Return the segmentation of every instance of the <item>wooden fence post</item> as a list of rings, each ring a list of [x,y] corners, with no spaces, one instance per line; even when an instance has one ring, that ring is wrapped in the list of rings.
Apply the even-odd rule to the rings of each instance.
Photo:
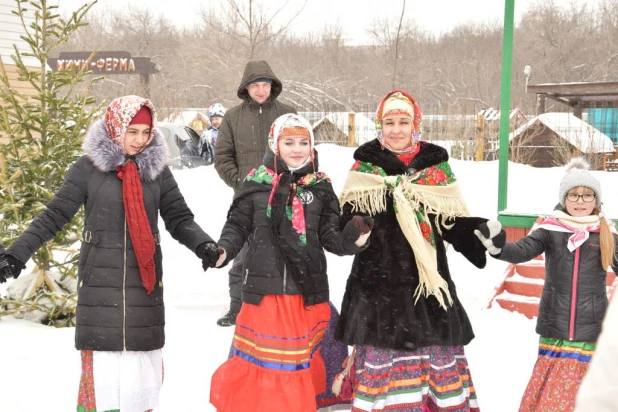
[[[355,113],[353,112],[349,112],[348,117],[348,147],[352,147],[356,146],[355,129]]]

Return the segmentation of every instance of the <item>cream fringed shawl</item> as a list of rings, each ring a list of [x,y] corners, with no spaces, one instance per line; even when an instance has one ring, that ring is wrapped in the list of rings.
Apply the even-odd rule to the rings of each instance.
[[[443,294],[446,296],[449,305],[453,305],[447,283],[438,272],[435,239],[429,220],[428,214],[436,214],[443,226],[448,227],[447,220],[459,216],[470,216],[467,207],[448,163],[443,162],[416,172],[413,176],[403,175],[387,176],[383,169],[366,162],[357,161],[349,173],[340,198],[341,207],[348,203],[352,206],[352,212],[366,213],[372,215],[386,211],[386,195],[393,197],[393,208],[399,224],[415,256],[419,277],[419,285],[414,294],[417,302],[421,295],[425,297],[433,294],[446,311],[447,307]],[[436,227],[440,227],[437,221]]]

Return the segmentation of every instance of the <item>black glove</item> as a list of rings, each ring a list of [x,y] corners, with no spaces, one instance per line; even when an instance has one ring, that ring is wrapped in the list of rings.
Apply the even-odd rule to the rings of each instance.
[[[218,247],[215,242],[206,242],[198,247],[196,255],[202,260],[202,265],[204,272],[209,268],[214,268],[218,259],[220,255],[224,253],[223,249]]]
[[[25,266],[22,262],[10,255],[1,252],[0,257],[0,283],[6,282],[10,277],[17,278],[25,267]]]
[[[368,233],[373,229],[374,219],[368,216],[363,217],[359,215],[354,215],[351,220],[347,223],[342,232],[345,239],[352,242],[356,242],[361,235]]]
[[[500,222],[496,221],[488,221],[488,222],[480,224],[474,232],[484,246],[486,247],[490,254],[495,255],[500,254],[506,242],[506,232],[502,228]]]

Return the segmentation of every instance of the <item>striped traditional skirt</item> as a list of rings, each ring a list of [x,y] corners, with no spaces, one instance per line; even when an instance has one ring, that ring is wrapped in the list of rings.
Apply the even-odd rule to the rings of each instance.
[[[442,411],[457,412],[478,412],[479,409],[463,346],[437,346],[423,347],[413,352],[382,349],[369,346],[357,346],[355,359],[356,375],[356,387],[354,395],[352,412],[367,411],[432,412]]]
[[[316,396],[326,390],[326,375],[324,362],[320,354],[321,343],[330,318],[330,308],[328,302],[304,307],[302,295],[269,295],[264,297],[260,305],[244,304],[237,318],[233,346],[234,356],[219,367],[213,375],[210,387],[210,401],[216,407],[218,412],[284,411],[289,412],[316,412]]]
[[[161,350],[157,350],[145,352],[96,352],[88,350],[81,350],[82,370],[79,386],[77,412],[151,412],[153,408],[157,407],[160,388],[163,381],[163,364]]]
[[[519,412],[538,412],[571,411],[575,408],[576,397],[580,384],[588,369],[591,358],[595,350],[596,345],[592,343],[581,342],[541,337],[539,345],[539,354],[520,406]]]
[[[322,412],[345,411],[349,411],[351,402],[343,399],[339,396],[334,394],[331,389],[336,376],[342,371],[343,365],[348,355],[348,346],[336,340],[334,336],[339,317],[339,313],[333,304],[329,302],[331,313],[330,319],[321,344],[320,353],[324,361],[326,369],[326,391],[318,395],[316,399],[317,403],[318,411]]]

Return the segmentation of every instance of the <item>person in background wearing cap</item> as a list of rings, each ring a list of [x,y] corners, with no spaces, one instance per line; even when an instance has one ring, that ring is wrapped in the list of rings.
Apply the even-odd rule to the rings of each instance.
[[[339,204],[329,179],[319,168],[311,126],[305,119],[295,114],[285,114],[277,119],[272,126],[262,165],[249,172],[233,203],[218,243],[223,252],[217,264],[218,268],[237,255],[251,236],[242,293],[243,304],[237,319],[233,347],[233,356],[219,367],[212,377],[210,399],[218,412],[259,411],[316,412],[316,396],[326,391],[327,368],[322,357],[322,341],[331,316],[325,249],[340,256],[358,253],[365,248],[374,221],[368,217],[355,216],[340,230]]]
[[[377,138],[360,146],[354,153],[355,162],[339,199],[343,209],[341,223],[345,224],[357,213],[373,217],[375,221],[368,248],[356,255],[348,278],[335,338],[348,345],[355,347],[344,368],[342,387],[353,391],[352,411],[478,411],[478,405],[464,349],[474,336],[466,311],[459,300],[450,274],[444,242],[448,242],[478,268],[486,265],[486,250],[473,232],[479,224],[488,220],[468,216],[468,211],[448,162],[448,154],[444,148],[421,140],[422,115],[416,100],[405,91],[393,90],[382,99],[376,113]]]
[[[198,146],[198,150],[201,157],[205,159],[208,166],[214,162],[215,154],[215,150],[219,129],[223,119],[226,109],[219,103],[214,103],[208,110],[207,116],[211,126],[201,134]]]
[[[276,76],[266,61],[250,61],[246,65],[240,85],[237,91],[237,95],[243,102],[226,112],[219,130],[215,153],[215,169],[227,185],[234,189],[235,196],[248,172],[260,165],[266,148],[270,128],[275,119],[284,114],[297,112],[294,108],[276,100],[282,91],[282,83]],[[235,320],[241,305],[241,289],[244,261],[247,251],[246,246],[236,257],[229,272],[229,283],[230,305],[229,311],[216,322],[221,326],[230,326],[235,324]]]
[[[538,355],[531,377],[522,399],[519,411],[531,412],[550,411],[574,411],[577,392],[594,352],[608,304],[606,289],[607,270],[611,266],[616,273],[618,265],[615,259],[617,233],[611,220],[607,220],[601,210],[602,198],[600,183],[589,171],[589,164],[581,158],[574,158],[567,166],[559,188],[559,205],[551,216],[536,224],[527,236],[515,242],[507,242],[505,232],[498,221],[490,221],[480,226],[476,233],[493,257],[515,264],[530,260],[545,252],[545,278],[537,322],[536,331],[540,336]],[[586,411],[601,410],[586,406]]]
[[[158,220],[159,213],[172,236],[201,259],[204,268],[213,267],[218,256],[216,244],[196,223],[168,166],[165,137],[156,128],[156,112],[150,101],[138,96],[125,96],[114,99],[107,108],[104,118],[91,124],[83,143],[84,154],[70,167],[64,182],[46,208],[15,241],[7,251],[7,257],[0,260],[0,268],[8,264],[16,278],[36,250],[63,228],[84,204],[85,222],[79,260],[75,339],[76,349],[81,350],[82,368],[77,407],[78,411],[101,411],[142,412],[157,407],[160,388],[163,380],[162,348],[165,344],[162,257]]]

